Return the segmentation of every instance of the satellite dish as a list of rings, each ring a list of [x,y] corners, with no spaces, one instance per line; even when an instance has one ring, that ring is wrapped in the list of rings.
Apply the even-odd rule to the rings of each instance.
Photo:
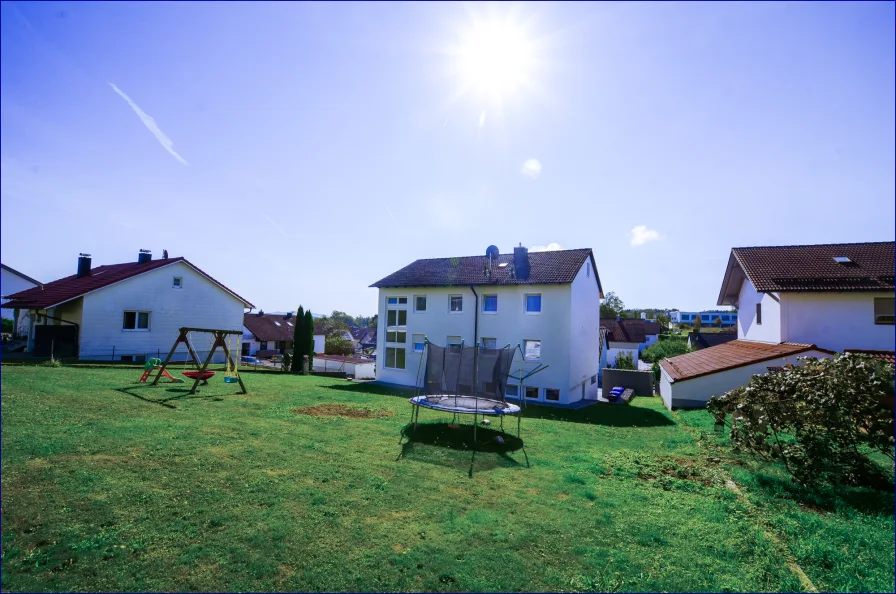
[[[492,259],[496,259],[499,255],[500,253],[498,248],[494,245],[490,245],[487,249],[486,252],[486,256],[487,256]]]

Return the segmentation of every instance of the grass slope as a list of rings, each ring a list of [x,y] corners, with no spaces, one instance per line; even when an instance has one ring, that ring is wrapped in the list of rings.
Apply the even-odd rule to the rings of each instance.
[[[423,410],[420,442],[398,444],[411,413],[407,400],[382,390],[326,378],[246,373],[249,395],[238,395],[218,378],[192,398],[182,385],[137,386],[137,370],[20,367],[2,369],[2,586],[4,590],[469,590],[649,590],[799,590],[800,583],[781,555],[791,555],[820,590],[893,590],[893,494],[845,491],[809,497],[793,488],[778,469],[730,456],[706,412],[668,413],[658,399],[639,398],[630,407],[593,407],[577,412],[530,407],[521,425],[525,449],[477,453],[473,479],[468,477],[471,455],[456,441],[445,447],[450,417]],[[362,410],[343,417],[327,416],[336,404]],[[731,477],[743,488],[744,498],[725,487]]]

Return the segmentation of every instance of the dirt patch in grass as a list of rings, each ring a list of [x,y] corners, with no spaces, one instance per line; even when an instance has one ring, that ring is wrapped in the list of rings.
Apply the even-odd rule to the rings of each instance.
[[[324,404],[314,406],[298,407],[292,410],[295,414],[300,415],[318,417],[340,417],[364,419],[373,418],[383,418],[393,416],[394,413],[386,410],[374,410],[357,407],[351,407],[339,404]]]

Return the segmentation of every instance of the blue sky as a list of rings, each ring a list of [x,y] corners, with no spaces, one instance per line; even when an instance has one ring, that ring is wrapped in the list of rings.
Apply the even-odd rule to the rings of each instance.
[[[628,306],[697,309],[714,306],[731,246],[894,240],[894,3],[425,4],[155,3],[2,3],[1,100],[2,262],[46,281],[74,273],[78,252],[90,252],[97,264],[130,261],[142,247],[184,256],[266,311],[311,307],[314,311],[374,314],[377,293],[367,285],[418,258],[484,254],[487,245],[593,247],[604,290],[616,292]],[[470,31],[513,31],[513,79],[497,83],[470,76]]]

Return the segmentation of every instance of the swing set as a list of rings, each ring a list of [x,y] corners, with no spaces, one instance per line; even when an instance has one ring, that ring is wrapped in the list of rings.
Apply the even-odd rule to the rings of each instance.
[[[240,339],[242,335],[242,330],[226,330],[183,327],[179,329],[179,334],[165,360],[159,368],[151,385],[156,386],[163,375],[170,377],[166,370],[179,344],[184,343],[191,359],[196,367],[197,371],[183,371],[182,375],[194,380],[189,394],[194,394],[200,384],[207,385],[209,378],[213,377],[216,373],[208,368],[214,354],[219,346],[225,354],[225,383],[238,383],[240,387],[240,393],[244,395],[248,392],[238,371],[238,353],[236,359],[232,354],[233,343],[231,337],[236,335],[236,352],[240,353]],[[191,337],[193,332],[212,334],[212,342],[208,355],[202,364],[193,346]]]

